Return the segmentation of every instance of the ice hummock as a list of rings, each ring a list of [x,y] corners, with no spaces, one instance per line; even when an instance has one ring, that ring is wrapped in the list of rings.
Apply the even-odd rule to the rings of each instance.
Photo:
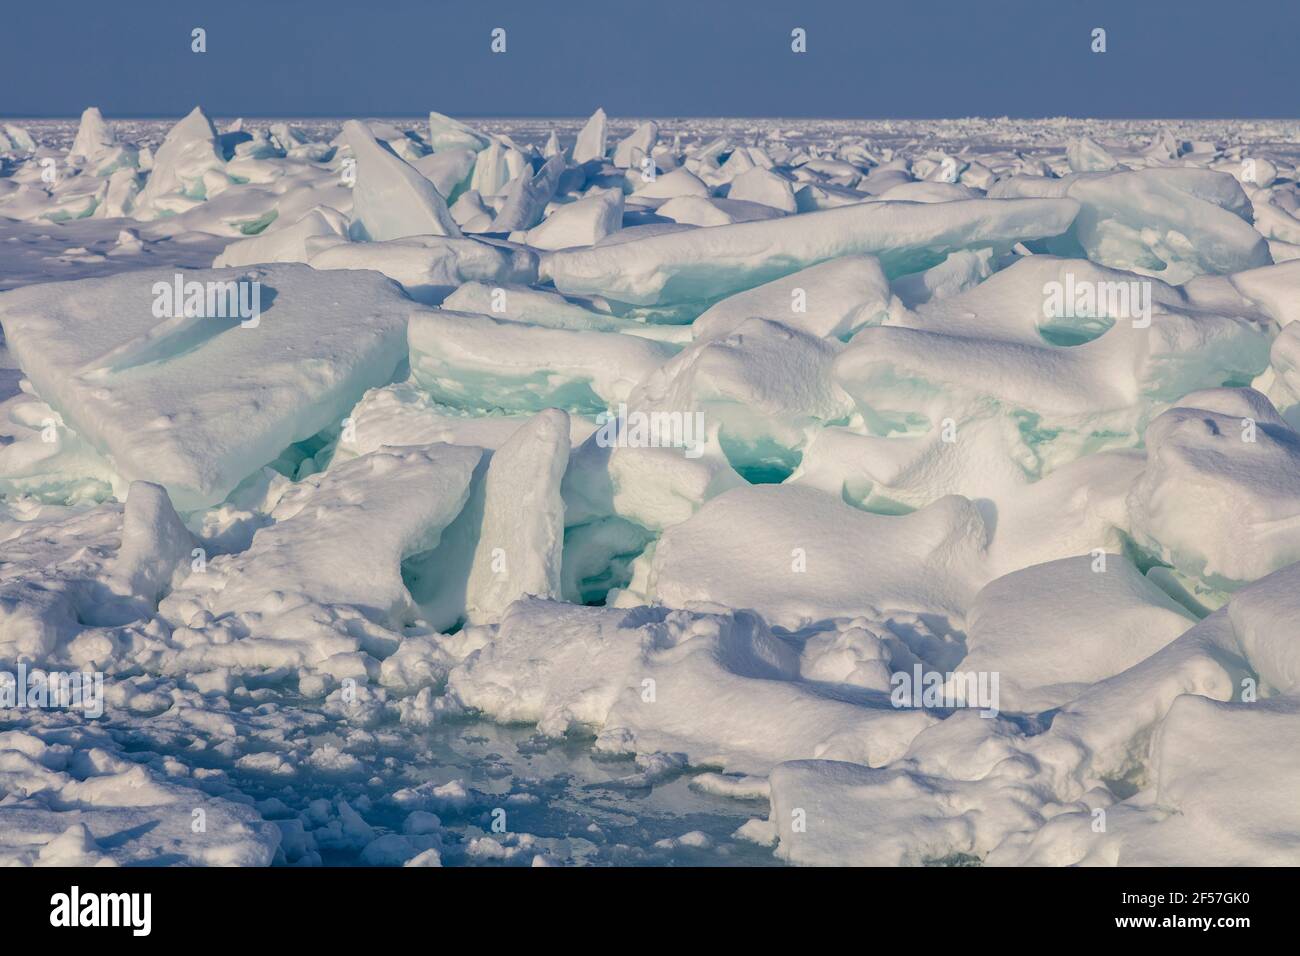
[[[58,709],[7,712],[0,858],[9,863],[367,864],[692,863],[1107,865],[1295,863],[1299,675],[1295,649],[1300,381],[1300,204],[1288,125],[982,121],[907,124],[684,120],[404,120],[211,123],[201,111],[169,125],[107,120],[92,107],[79,122],[0,126],[0,328],[0,667],[102,671],[111,723]],[[258,316],[155,312],[156,283],[260,282]],[[482,825],[496,806],[509,808],[511,832],[487,838]],[[207,837],[190,829],[193,808],[208,813]]]

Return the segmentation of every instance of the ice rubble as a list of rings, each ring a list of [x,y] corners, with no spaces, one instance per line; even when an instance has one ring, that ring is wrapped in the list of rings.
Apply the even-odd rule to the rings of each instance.
[[[60,708],[4,715],[0,859],[21,864],[578,862],[577,840],[483,834],[481,812],[540,800],[518,777],[507,796],[402,774],[424,736],[469,719],[523,724],[601,758],[632,757],[616,786],[650,791],[692,774],[692,792],[735,803],[729,828],[707,833],[683,826],[607,857],[644,862],[752,845],[792,863],[1232,864],[1300,861],[1293,793],[1300,784],[1300,663],[1292,637],[1300,562],[1300,227],[1294,158],[1162,133],[1059,124],[938,125],[946,141],[850,128],[622,124],[598,110],[583,126],[470,125],[435,112],[410,130],[392,122],[214,127],[199,108],[149,144],[90,108],[54,147],[10,125],[0,137],[0,222],[46,263],[1,274],[0,515],[0,665],[103,670],[109,723]],[[257,316],[154,308],[175,279],[261,290]],[[62,161],[56,183],[41,179],[42,158]]]

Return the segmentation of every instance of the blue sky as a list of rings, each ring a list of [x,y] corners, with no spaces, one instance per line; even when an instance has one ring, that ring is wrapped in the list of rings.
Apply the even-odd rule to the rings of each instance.
[[[10,1],[0,7],[0,117],[76,115],[86,105],[99,105],[107,116],[176,116],[201,103],[213,115],[417,115],[431,109],[462,116],[584,116],[601,105],[613,116],[951,117],[955,116],[1286,117],[1300,116],[1300,0],[812,0],[459,0],[58,0],[53,4]],[[790,52],[790,30],[797,26],[808,31],[808,53]],[[1107,29],[1107,53],[1088,50],[1093,26]],[[490,30],[507,29],[507,53],[490,53]],[[208,53],[190,52],[190,30],[207,30]]]

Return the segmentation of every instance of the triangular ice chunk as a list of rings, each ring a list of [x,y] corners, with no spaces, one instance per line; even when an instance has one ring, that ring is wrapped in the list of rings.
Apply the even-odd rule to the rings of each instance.
[[[355,238],[380,241],[419,235],[460,236],[461,232],[449,213],[446,203],[431,182],[410,165],[382,146],[362,123],[352,120],[344,124],[343,132],[357,162],[352,228]]]

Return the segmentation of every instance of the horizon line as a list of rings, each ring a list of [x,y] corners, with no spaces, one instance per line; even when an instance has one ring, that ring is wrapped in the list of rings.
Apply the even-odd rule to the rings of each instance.
[[[609,121],[670,119],[689,120],[756,120],[803,122],[952,122],[977,120],[988,121],[1025,121],[1036,122],[1057,120],[1093,122],[1300,122],[1300,116],[1119,116],[1059,114],[1040,115],[890,116],[794,116],[746,114],[684,114],[656,113],[613,115],[606,113]],[[429,112],[325,113],[281,113],[205,112],[212,119],[265,119],[340,120],[354,118],[379,119],[426,119]],[[454,119],[473,120],[585,120],[594,114],[491,114],[460,113],[446,115]],[[178,120],[189,114],[116,113],[103,116],[106,121]],[[0,116],[0,121],[29,120],[80,120],[81,113],[49,114],[8,113]]]

